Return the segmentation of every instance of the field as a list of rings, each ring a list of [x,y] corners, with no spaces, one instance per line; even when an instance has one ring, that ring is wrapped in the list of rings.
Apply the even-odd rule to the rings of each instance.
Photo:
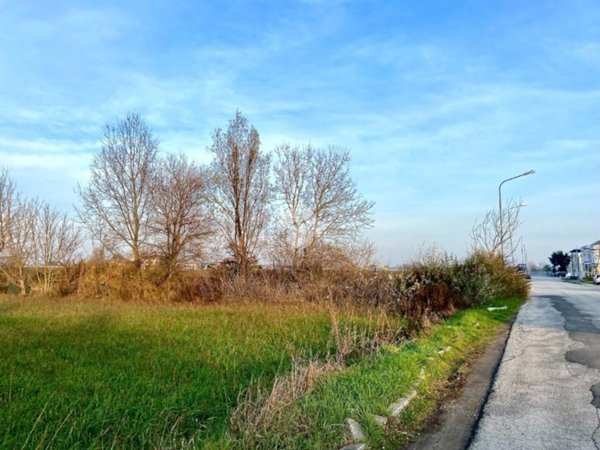
[[[224,431],[229,410],[236,404],[238,394],[252,382],[261,379],[268,383],[276,373],[288,370],[292,358],[323,357],[333,344],[330,339],[332,323],[328,312],[286,311],[283,315],[281,307],[244,306],[233,309],[225,307],[194,308],[43,300],[20,301],[4,298],[0,302],[0,446],[5,449],[24,446],[68,448],[169,446],[167,440],[212,439]]]
[[[381,351],[356,361],[350,368],[326,377],[309,393],[286,407],[285,413],[249,429],[232,446],[230,416],[246,387],[270,386],[277,375],[289,373],[294,361],[322,360],[336,351],[336,331],[350,327],[368,334],[382,325],[374,318],[312,305],[294,307],[282,305],[188,306],[117,303],[76,300],[18,299],[4,296],[0,300],[0,448],[235,448],[239,446],[273,448],[328,448],[344,441],[343,420],[350,413],[361,419],[369,412],[378,412],[395,396],[402,394],[436,350],[450,341],[459,354],[431,364],[432,386],[444,380],[517,308],[518,300],[505,312],[491,314],[481,307],[458,314],[415,343],[401,346],[386,345]],[[373,442],[396,441],[397,435],[384,436],[374,428],[367,428]],[[422,417],[431,411],[436,396],[423,396]],[[309,432],[312,427],[323,432]]]

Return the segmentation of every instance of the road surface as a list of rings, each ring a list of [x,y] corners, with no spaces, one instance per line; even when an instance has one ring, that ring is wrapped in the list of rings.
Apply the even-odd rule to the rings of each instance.
[[[600,286],[573,284],[549,277],[538,277],[533,279],[530,298],[520,310],[514,325],[489,398],[485,406],[470,448],[474,450],[507,449],[555,449],[600,450],[600,335]]]

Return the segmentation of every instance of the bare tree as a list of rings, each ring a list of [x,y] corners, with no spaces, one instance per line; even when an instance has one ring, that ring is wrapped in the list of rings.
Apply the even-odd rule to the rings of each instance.
[[[16,285],[19,289],[21,294],[24,295],[28,292],[28,266],[35,264],[35,227],[37,215],[40,207],[38,200],[28,200],[21,197],[17,196],[12,206],[13,208],[10,215],[10,220],[4,231],[5,239],[2,262],[0,265],[0,270],[8,282]]]
[[[39,288],[42,294],[49,294],[55,286],[65,266],[72,263],[81,243],[80,231],[67,215],[56,210],[45,204],[39,209],[35,223],[35,233],[34,246],[36,270],[36,275]]]
[[[278,157],[275,167],[275,187],[278,201],[282,207],[275,235],[275,247],[280,259],[293,266],[313,260],[319,260],[323,258],[322,252],[335,247],[338,251],[347,248],[349,254],[357,251],[356,243],[364,230],[372,225],[371,210],[375,203],[363,199],[349,173],[349,166],[350,157],[348,152],[332,147],[327,150],[282,145],[275,150]]]
[[[12,220],[17,196],[14,182],[11,178],[7,169],[0,169],[0,253],[4,250],[7,240],[7,236],[12,225]]]
[[[212,221],[209,214],[207,197],[208,191],[208,173],[182,155],[170,155],[159,164],[153,185],[152,204],[153,213],[151,222],[155,236],[155,244],[165,266],[167,279],[171,277],[177,269],[178,263],[202,256],[204,242],[213,232]]]
[[[129,256],[137,268],[141,267],[142,255],[150,236],[149,222],[152,179],[156,164],[158,144],[151,131],[139,115],[133,113],[114,124],[107,124],[104,131],[101,151],[93,159],[89,184],[85,187],[78,186],[77,192],[81,200],[81,207],[77,209],[80,220],[85,224],[95,239],[99,240],[106,249],[114,255],[125,257]]]
[[[251,263],[256,260],[260,241],[267,224],[269,210],[270,186],[269,180],[270,156],[261,153],[259,135],[255,128],[250,125],[238,110],[235,117],[229,124],[228,129],[224,132],[218,128],[213,134],[213,143],[210,149],[214,156],[211,168],[214,179],[214,188],[210,199],[216,207],[215,218],[223,237],[234,257],[239,264],[242,274],[246,273]]]
[[[515,253],[519,245],[520,239],[514,239],[517,230],[520,225],[520,208],[524,205],[519,201],[510,200],[502,210],[502,218],[500,212],[495,210],[488,211],[483,218],[475,223],[472,229],[471,234],[473,249],[477,251],[484,251],[491,255],[495,255],[502,254],[506,260],[513,259]]]
[[[273,259],[280,264],[292,266],[297,266],[302,258],[302,253],[310,234],[309,226],[312,216],[310,186],[312,176],[311,167],[314,156],[314,150],[309,146],[303,148],[291,147],[286,143],[275,149],[277,160],[274,167],[275,181],[275,191],[277,202],[282,206],[277,218],[277,222],[273,237]]]

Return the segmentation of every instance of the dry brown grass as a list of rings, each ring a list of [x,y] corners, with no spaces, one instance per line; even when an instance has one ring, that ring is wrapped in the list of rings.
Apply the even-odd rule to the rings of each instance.
[[[362,310],[383,310],[393,315],[406,318],[415,329],[423,328],[453,314],[459,309],[497,297],[509,297],[526,293],[527,285],[520,275],[498,258],[483,254],[476,254],[462,262],[449,258],[420,262],[395,271],[375,271],[349,268],[334,270],[309,271],[278,269],[258,269],[240,277],[233,268],[221,267],[196,271],[181,271],[174,276],[165,278],[160,265],[144,267],[140,270],[126,261],[90,261],[66,268],[55,291],[56,295],[75,295],[85,298],[119,299],[125,301],[138,301],[198,304],[232,303],[307,304],[311,307],[323,304],[338,308],[352,307]]]

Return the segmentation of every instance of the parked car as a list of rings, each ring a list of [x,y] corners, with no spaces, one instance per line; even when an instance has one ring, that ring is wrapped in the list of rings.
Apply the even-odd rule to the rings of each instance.
[[[596,274],[598,275],[595,275],[593,279],[594,283],[594,284],[599,285],[600,285],[600,274]]]
[[[518,264],[515,268],[518,273],[522,274],[525,279],[531,279],[531,276],[527,267],[525,264]]]

